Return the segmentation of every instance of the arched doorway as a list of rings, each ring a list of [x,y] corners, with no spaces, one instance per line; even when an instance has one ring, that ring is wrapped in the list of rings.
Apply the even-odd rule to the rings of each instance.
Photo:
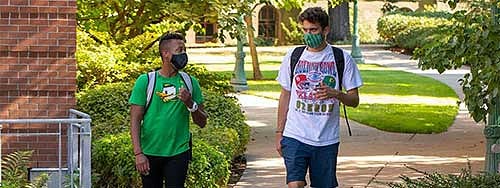
[[[276,38],[277,30],[277,9],[271,5],[266,5],[260,9],[258,20],[259,18],[258,24],[259,22],[258,29],[258,36],[264,39],[268,39],[272,40]]]

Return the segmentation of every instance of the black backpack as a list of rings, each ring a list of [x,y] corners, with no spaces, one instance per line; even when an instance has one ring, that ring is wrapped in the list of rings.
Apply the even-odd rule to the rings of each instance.
[[[343,78],[344,66],[345,63],[343,51],[339,48],[332,46],[331,47],[333,51],[336,64],[337,72],[339,80],[339,88],[341,92],[342,90],[342,82]],[[306,46],[299,46],[301,47],[296,47],[293,51],[290,60],[290,65],[291,69],[290,80],[293,85],[294,70]],[[352,136],[350,126],[347,115],[345,104],[342,104],[343,106],[346,123],[348,127],[349,135],[350,136]]]

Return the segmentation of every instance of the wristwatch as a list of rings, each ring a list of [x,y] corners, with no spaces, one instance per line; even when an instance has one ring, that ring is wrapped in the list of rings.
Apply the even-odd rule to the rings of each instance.
[[[187,109],[191,112],[195,112],[198,108],[198,106],[196,102],[194,100],[193,103],[192,108],[187,107]]]

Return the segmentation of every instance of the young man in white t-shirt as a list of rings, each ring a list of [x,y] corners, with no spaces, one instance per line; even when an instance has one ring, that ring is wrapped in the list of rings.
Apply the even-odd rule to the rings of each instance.
[[[291,58],[293,50],[292,48],[283,59],[278,75],[276,79],[282,87],[279,103],[276,136],[276,149],[284,159],[287,173],[286,182],[289,188],[300,188],[306,185],[305,175],[309,169],[310,175],[311,187],[326,188],[337,187],[336,168],[339,140],[339,102],[352,107],[358,106],[359,102],[358,88],[362,85],[362,80],[358,69],[352,57],[343,50],[344,64],[343,79],[339,81],[337,70],[338,65],[335,59],[332,47],[324,40],[329,30],[327,13],[319,7],[314,7],[307,9],[299,15],[299,20],[302,26],[306,46],[292,73],[291,66]],[[347,92],[339,91],[340,83]]]

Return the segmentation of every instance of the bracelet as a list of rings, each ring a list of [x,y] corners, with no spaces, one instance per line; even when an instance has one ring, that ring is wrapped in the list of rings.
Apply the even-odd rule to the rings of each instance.
[[[275,133],[282,133],[284,132],[280,130],[276,130]]]
[[[143,154],[143,152],[138,152],[140,153],[136,153],[135,156],[137,156]]]

